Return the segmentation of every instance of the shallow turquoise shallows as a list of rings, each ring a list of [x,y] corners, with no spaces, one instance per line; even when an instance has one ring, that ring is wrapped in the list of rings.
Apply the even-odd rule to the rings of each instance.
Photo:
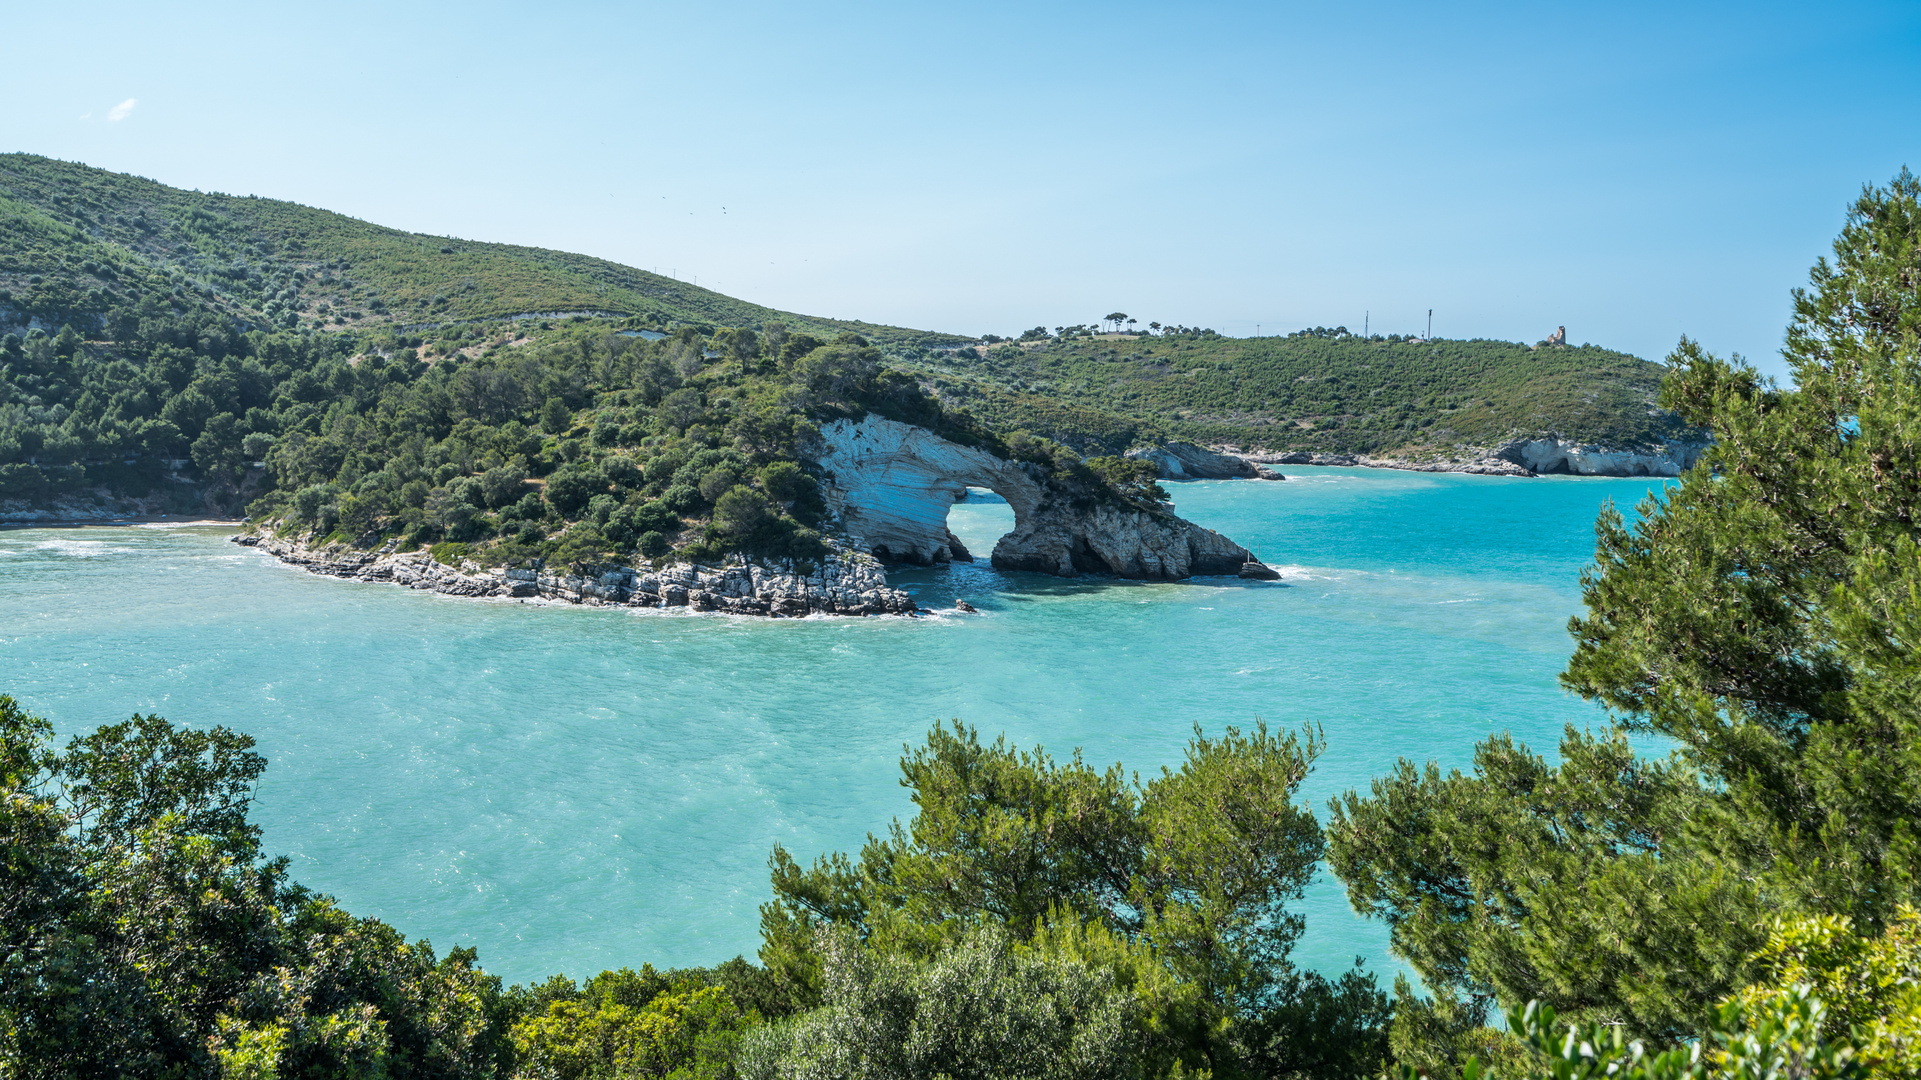
[[[1476,740],[1506,729],[1550,755],[1563,725],[1597,723],[1602,712],[1557,687],[1597,509],[1610,498],[1627,510],[1659,482],[1576,478],[1511,479],[1304,467],[1287,483],[1239,481],[1174,485],[1180,512],[1245,544],[1286,573],[1281,584],[1218,579],[1182,584],[1064,581],[967,566],[893,573],[928,608],[967,598],[982,614],[928,618],[760,620],[463,600],[310,576],[225,542],[230,529],[151,527],[0,531],[0,684],[67,734],[143,712],[249,732],[270,761],[256,807],[268,850],[291,855],[298,880],[439,947],[478,945],[483,965],[513,981],[626,966],[706,964],[756,949],[769,850],[780,842],[801,858],[858,845],[912,805],[897,781],[899,753],[939,719],[958,717],[992,734],[1145,772],[1177,761],[1193,726],[1320,724],[1328,746],[1304,792],[1324,818],[1327,798],[1386,771],[1398,756],[1464,765]],[[1360,955],[1384,974],[1394,969],[1384,927],[1350,912],[1338,882],[1323,874],[1304,902],[1309,929],[1297,957],[1330,973]],[[953,531],[983,556],[1012,518],[992,497],[953,509]]]

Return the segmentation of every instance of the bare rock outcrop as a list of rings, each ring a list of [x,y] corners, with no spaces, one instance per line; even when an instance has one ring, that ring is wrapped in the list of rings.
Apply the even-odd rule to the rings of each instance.
[[[922,428],[870,415],[859,421],[839,420],[825,424],[811,453],[826,475],[822,490],[838,529],[854,547],[884,559],[930,564],[966,557],[946,528],[947,511],[970,486],[991,489],[1007,501],[1015,516],[1015,528],[997,543],[991,559],[994,568],[1070,576],[1090,572],[1151,580],[1176,580],[1197,575],[1233,574],[1254,556],[1232,540],[1177,517],[1162,507],[1143,507],[1094,490],[1080,490],[1037,464],[1005,460],[985,449],[959,445]]]
[[[1519,465],[1538,475],[1559,474],[1627,477],[1644,476],[1678,477],[1694,465],[1710,444],[1704,441],[1677,441],[1654,447],[1620,448],[1548,437],[1511,441],[1496,449],[1491,456]]]
[[[952,443],[923,428],[870,415],[860,421],[837,420],[824,425],[812,454],[827,476],[822,492],[839,530],[855,548],[889,561],[926,565],[973,559],[946,528],[948,510],[971,486],[991,489],[1006,499],[1019,522],[1031,516],[1045,497],[1044,474],[1036,466],[1007,461],[986,450]]]
[[[1167,513],[1113,505],[1099,505],[1076,510],[1064,499],[1048,502],[996,545],[991,563],[998,569],[1037,572],[1065,576],[1090,573],[1149,580],[1178,580],[1194,576],[1233,575],[1254,558],[1251,552],[1220,534]]]
[[[234,542],[267,551],[279,560],[316,574],[369,582],[384,582],[454,596],[505,599],[539,599],[589,605],[686,609],[748,615],[796,618],[812,614],[854,615],[913,614],[917,608],[908,592],[888,587],[884,570],[874,557],[840,547],[815,567],[773,566],[744,562],[715,567],[674,562],[657,569],[614,567],[592,576],[535,568],[485,568],[467,559],[457,566],[445,566],[423,551],[395,552],[391,545],[372,551],[340,547],[314,547],[295,537],[277,536],[263,527],[233,537]]]
[[[1128,451],[1128,457],[1151,462],[1159,469],[1159,479],[1174,480],[1255,478],[1264,479],[1285,479],[1279,474],[1266,470],[1238,455],[1210,450],[1187,442],[1172,441],[1162,444]]]

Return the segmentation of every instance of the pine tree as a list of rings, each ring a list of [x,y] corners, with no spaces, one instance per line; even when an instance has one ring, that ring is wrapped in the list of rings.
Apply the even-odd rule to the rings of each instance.
[[[1704,1022],[1714,1003],[1746,980],[1767,919],[1786,912],[1844,915],[1871,929],[1916,895],[1921,856],[1911,824],[1921,812],[1921,549],[1916,516],[1921,499],[1921,183],[1904,169],[1887,187],[1865,189],[1807,290],[1797,290],[1785,351],[1794,385],[1780,388],[1738,358],[1719,360],[1686,338],[1672,356],[1662,404],[1714,433],[1714,448],[1679,484],[1643,503],[1632,525],[1610,507],[1597,523],[1597,562],[1583,576],[1586,613],[1569,624],[1577,645],[1562,682],[1610,709],[1612,732],[1567,732],[1554,765],[1504,736],[1482,743],[1467,774],[1404,763],[1370,791],[1336,799],[1328,835],[1331,861],[1357,907],[1389,921],[1396,951],[1411,962],[1439,999],[1425,1007],[1404,996],[1397,1050],[1424,1023],[1428,1060],[1454,1060],[1496,1002],[1512,1007],[1536,998],[1581,1021],[1616,1021],[1640,1037],[1675,1038]],[[1637,756],[1627,739],[1658,735],[1672,752]]]

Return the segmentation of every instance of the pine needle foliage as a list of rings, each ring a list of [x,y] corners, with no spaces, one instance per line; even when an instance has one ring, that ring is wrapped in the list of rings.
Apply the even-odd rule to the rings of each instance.
[[[1716,437],[1712,453],[1676,486],[1640,505],[1636,523],[1609,509],[1599,520],[1596,564],[1582,578],[1587,612],[1570,623],[1576,647],[1562,680],[1573,691],[1609,706],[1616,727],[1602,735],[1568,730],[1553,764],[1503,736],[1480,744],[1471,770],[1447,773],[1405,762],[1370,789],[1333,800],[1329,855],[1357,907],[1389,922],[1396,951],[1416,967],[1442,1007],[1462,1006],[1461,1036],[1494,1008],[1538,1000],[1583,1023],[1618,1023],[1629,1036],[1668,1044],[1703,1026],[1714,1003],[1754,977],[1766,920],[1784,913],[1845,916],[1871,934],[1915,898],[1921,855],[1913,825],[1921,810],[1921,542],[1916,515],[1921,491],[1921,184],[1905,170],[1887,186],[1863,191],[1833,249],[1797,295],[1785,352],[1795,383],[1786,389],[1685,339],[1674,354],[1662,402]],[[1663,755],[1636,754],[1630,735],[1673,748]]]

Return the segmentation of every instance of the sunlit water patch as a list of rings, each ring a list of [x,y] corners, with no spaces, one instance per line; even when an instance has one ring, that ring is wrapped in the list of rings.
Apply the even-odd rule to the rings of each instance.
[[[138,711],[251,732],[270,761],[257,810],[269,850],[291,854],[299,880],[440,946],[477,945],[488,968],[515,980],[622,965],[708,963],[755,948],[769,849],[778,841],[801,857],[848,849],[912,807],[897,782],[899,751],[941,717],[1143,771],[1176,762],[1193,726],[1320,724],[1329,746],[1306,790],[1315,805],[1386,770],[1398,755],[1463,765],[1476,739],[1505,729],[1548,751],[1565,723],[1592,724],[1600,713],[1557,689],[1595,513],[1605,498],[1632,505],[1651,482],[1562,478],[1533,480],[1304,468],[1289,481],[1171,484],[1180,512],[1245,544],[1284,572],[1281,582],[1130,583],[998,574],[985,561],[1012,513],[991,495],[957,504],[949,523],[981,562],[892,574],[930,609],[967,599],[982,613],[928,618],[767,620],[470,601],[311,576],[225,543],[226,530],[208,528],[0,530],[0,684],[70,733]],[[1350,913],[1337,883],[1323,877],[1309,895],[1303,961],[1333,971],[1360,954],[1387,968],[1385,929]]]

